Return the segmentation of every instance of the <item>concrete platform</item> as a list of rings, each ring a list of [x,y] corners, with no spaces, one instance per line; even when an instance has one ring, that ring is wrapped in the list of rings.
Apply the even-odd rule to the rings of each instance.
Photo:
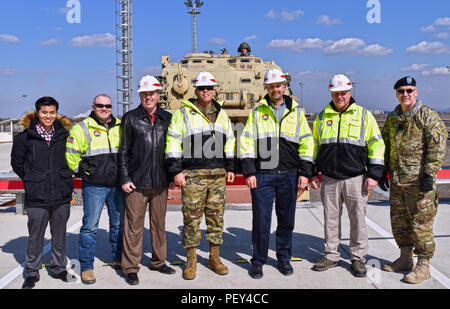
[[[275,245],[275,236],[276,218],[273,212],[269,257],[267,264],[263,267],[264,277],[258,281],[249,277],[248,272],[252,252],[251,247],[251,204],[228,204],[225,216],[224,242],[221,251],[222,260],[229,267],[230,273],[225,276],[217,275],[207,268],[207,264],[209,249],[204,237],[205,223],[202,223],[202,243],[198,251],[199,259],[198,272],[195,280],[189,281],[182,279],[182,271],[186,257],[181,244],[182,217],[180,205],[169,205],[167,216],[168,263],[175,263],[176,274],[169,276],[149,270],[151,251],[148,218],[146,220],[146,232],[144,238],[144,253],[139,274],[140,284],[136,286],[129,286],[125,281],[122,273],[111,268],[107,263],[111,262],[110,249],[108,241],[108,216],[104,208],[99,228],[95,263],[96,285],[85,285],[80,282],[77,246],[82,214],[82,206],[72,206],[68,224],[67,253],[72,268],[71,272],[78,278],[77,282],[65,283],[50,277],[49,268],[45,267],[40,271],[40,279],[35,289],[216,289],[368,289],[448,289],[450,285],[450,227],[447,219],[450,215],[450,199],[441,200],[435,226],[435,238],[437,246],[435,257],[432,261],[432,279],[418,285],[410,285],[402,282],[403,273],[388,273],[379,269],[381,265],[398,257],[398,252],[390,231],[389,208],[388,203],[382,200],[370,203],[368,211],[369,255],[367,256],[369,271],[367,278],[356,278],[350,273],[349,248],[349,223],[345,207],[342,219],[342,237],[340,266],[324,272],[316,272],[310,269],[321,256],[324,249],[323,238],[323,205],[319,202],[305,202],[297,204],[296,223],[293,240],[293,256],[301,260],[291,262],[294,268],[294,275],[285,278],[276,268]],[[27,217],[15,214],[12,207],[0,209],[0,289],[20,289],[23,282],[22,274],[27,242]],[[47,228],[44,263],[48,264],[50,260],[49,230]]]

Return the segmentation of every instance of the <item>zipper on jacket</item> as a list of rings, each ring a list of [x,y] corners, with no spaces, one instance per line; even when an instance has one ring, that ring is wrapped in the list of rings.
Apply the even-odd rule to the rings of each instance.
[[[338,162],[339,156],[338,158],[339,148],[340,131],[341,125],[341,119],[342,114],[340,112],[339,117],[339,121],[338,128],[337,139],[336,144],[337,142],[336,153],[336,158],[335,162],[336,166],[335,165],[335,170],[338,171]]]

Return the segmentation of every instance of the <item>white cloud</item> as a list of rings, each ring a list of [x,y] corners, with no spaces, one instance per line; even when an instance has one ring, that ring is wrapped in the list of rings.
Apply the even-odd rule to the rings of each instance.
[[[341,19],[337,18],[332,18],[326,15],[322,15],[318,17],[317,24],[321,24],[326,26],[337,25],[335,24],[340,24],[342,23]]]
[[[96,47],[114,47],[116,43],[116,39],[114,35],[110,33],[106,33],[102,34],[96,34],[85,36],[79,36],[75,37],[70,41],[69,46],[81,48]]]
[[[428,67],[430,65],[426,64],[412,64],[412,65],[408,67],[404,67],[400,69],[400,71],[405,72],[412,72],[421,71]]]
[[[424,71],[421,73],[423,76],[436,75],[450,75],[450,72],[448,68],[446,67],[438,67],[433,69],[429,71]]]
[[[211,42],[215,44],[221,45],[226,43],[226,40],[222,38],[218,37],[214,37],[210,39],[210,43]]]
[[[59,38],[52,38],[41,42],[40,45],[41,46],[49,46],[54,45],[61,44],[62,40]]]
[[[277,17],[277,13],[276,10],[272,9],[270,11],[266,13],[266,17],[273,19]]]
[[[0,41],[6,43],[16,43],[20,42],[20,39],[16,36],[9,34],[0,34]]]
[[[320,39],[316,38],[300,39],[276,39],[271,41],[267,46],[268,48],[283,49],[289,49],[295,52],[301,52],[309,49],[313,49],[322,48],[331,43],[333,41],[324,41]]]
[[[434,25],[439,26],[450,26],[450,17],[442,17],[437,19],[436,19],[434,23]]]
[[[39,76],[43,76],[51,74],[56,73],[56,70],[52,68],[47,68],[49,69],[45,69],[35,72],[35,74]]]
[[[280,18],[284,21],[287,22],[291,22],[298,19],[300,17],[304,15],[304,12],[300,10],[291,11],[283,10],[279,13],[274,9],[272,9],[266,13],[266,17],[270,18],[271,19]]]
[[[63,8],[58,8],[57,11],[59,14],[67,14],[70,10],[70,8],[66,7],[61,7]]]
[[[337,41],[327,40],[325,41],[318,38],[299,39],[276,39],[271,41],[267,46],[268,48],[283,49],[289,49],[295,52],[301,52],[312,49],[322,49],[323,54],[327,55],[348,54],[353,54],[363,56],[384,56],[394,53],[393,49],[387,48],[377,44],[367,46],[364,40],[357,38],[345,38]]]
[[[428,25],[430,26],[422,27],[421,26],[421,31],[424,32],[433,32],[437,30],[433,25]]]
[[[445,39],[450,37],[450,33],[446,32],[441,32],[435,35],[433,36],[437,38]]]
[[[411,46],[406,49],[406,52],[412,54],[433,54],[437,55],[442,54],[450,54],[450,46],[445,45],[441,42],[436,41],[434,42],[423,41],[415,45]]]
[[[394,52],[393,49],[387,48],[384,47],[378,44],[374,44],[366,47],[359,51],[359,55],[360,54],[364,56],[384,56],[392,54]]]
[[[91,111],[91,110],[86,111],[88,112],[82,113],[81,113],[71,118],[86,118],[90,115]]]
[[[359,50],[360,50],[366,46],[365,42],[361,39],[357,38],[346,38],[336,41],[332,44],[324,49],[324,54],[328,55],[341,54],[357,52]]]
[[[19,74],[17,73],[19,73],[17,69],[10,67],[1,67],[0,70],[0,76],[14,76]]]
[[[299,79],[309,79],[307,80],[316,79],[326,79],[330,78],[331,75],[332,77],[332,73],[328,72],[320,71],[311,71],[307,70],[309,71],[295,72],[294,72],[290,74],[292,78],[296,80]]]
[[[289,12],[285,10],[284,9],[281,13],[282,20],[287,22],[291,22],[295,20],[304,15],[304,12],[300,10],[296,10],[291,12]]]
[[[247,36],[242,39],[245,41],[249,41],[257,39],[257,36],[255,35],[249,35],[251,36]]]

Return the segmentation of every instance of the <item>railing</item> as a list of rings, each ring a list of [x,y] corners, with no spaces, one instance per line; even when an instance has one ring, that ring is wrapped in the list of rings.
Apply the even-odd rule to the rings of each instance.
[[[8,173],[0,173],[0,193],[8,193],[16,195],[16,214],[24,214],[24,187],[23,182],[15,173],[12,172]],[[437,180],[437,184],[450,184],[450,166],[444,166],[438,171]],[[235,180],[232,184],[227,182],[227,186],[241,186],[246,184],[245,177],[241,175],[237,175]],[[74,178],[74,189],[82,189],[82,181],[78,178]]]
[[[8,173],[0,173],[0,194],[3,193],[15,194],[16,214],[24,214],[24,185],[22,181],[15,173],[12,172]],[[245,178],[241,175],[237,175],[234,183],[227,183],[227,185],[245,185],[246,183]],[[82,189],[82,179],[73,177],[74,189]]]

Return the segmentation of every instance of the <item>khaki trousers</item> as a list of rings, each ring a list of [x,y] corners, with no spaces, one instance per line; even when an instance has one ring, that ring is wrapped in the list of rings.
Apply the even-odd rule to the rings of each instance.
[[[167,256],[167,249],[165,225],[165,221],[167,205],[168,188],[158,188],[156,189],[138,189],[126,195],[125,201],[126,205],[124,215],[123,247],[121,267],[124,274],[138,273],[143,250],[144,223],[147,204],[149,204],[149,212],[150,232],[152,247],[152,255],[150,267],[159,267],[163,265]]]
[[[340,257],[339,248],[341,237],[341,226],[342,204],[345,202],[350,222],[350,246],[351,260],[360,260],[364,262],[368,251],[368,240],[366,223],[365,218],[367,211],[368,192],[364,188],[365,177],[363,175],[344,180],[335,179],[322,175],[321,196],[324,208],[324,218],[325,222],[324,226],[325,234],[325,257],[332,261],[338,261]]]

